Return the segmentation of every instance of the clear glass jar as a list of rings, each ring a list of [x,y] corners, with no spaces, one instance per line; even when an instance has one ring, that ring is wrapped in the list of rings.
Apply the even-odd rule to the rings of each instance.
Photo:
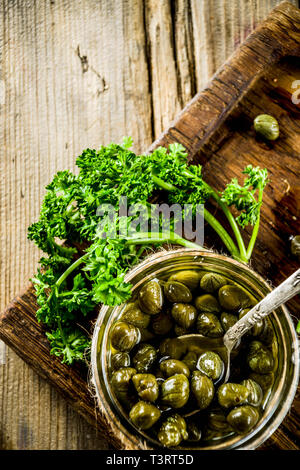
[[[281,423],[289,410],[295,395],[299,379],[299,348],[297,335],[287,308],[284,305],[268,316],[275,332],[278,347],[277,368],[273,385],[266,404],[262,417],[250,433],[244,436],[235,435],[209,446],[199,443],[198,449],[205,450],[254,449],[260,446],[277,428]],[[228,257],[210,252],[187,249],[180,249],[171,251],[161,251],[151,256],[131,270],[126,277],[126,281],[133,285],[133,293],[149,280],[156,277],[161,278],[170,271],[186,269],[198,269],[210,271],[222,274],[238,283],[254,295],[258,301],[272,290],[268,283],[260,276],[247,266]],[[102,306],[94,330],[91,355],[92,369],[92,379],[100,408],[124,445],[128,449],[152,449],[162,446],[159,442],[151,439],[144,433],[133,426],[126,414],[119,405],[110,386],[109,369],[109,354],[110,350],[109,331],[112,325],[119,317],[124,305],[113,307]],[[184,450],[188,449],[185,443]],[[179,445],[176,449],[181,450]]]

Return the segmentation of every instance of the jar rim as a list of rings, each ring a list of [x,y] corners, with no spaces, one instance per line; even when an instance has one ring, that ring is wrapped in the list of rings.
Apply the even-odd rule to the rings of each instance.
[[[253,432],[245,436],[236,436],[235,443],[227,446],[200,447],[204,450],[221,448],[226,450],[231,448],[249,450],[259,447],[279,426],[288,412],[295,396],[299,378],[299,347],[298,338],[292,320],[286,307],[282,306],[275,310],[281,312],[281,318],[278,322],[282,337],[282,343],[284,347],[284,355],[286,360],[288,354],[286,340],[288,335],[291,342],[291,348],[295,351],[293,364],[293,368],[289,362],[289,372],[287,366],[287,360],[283,363],[284,371],[280,378],[280,388],[276,388],[275,395],[272,399],[272,405],[270,413],[255,427]],[[134,428],[111,395],[110,384],[107,376],[102,372],[108,368],[105,363],[106,349],[102,346],[107,343],[109,329],[112,323],[112,318],[117,316],[121,306],[114,307],[102,306],[97,319],[93,335],[91,353],[92,379],[98,403],[101,409],[112,422],[117,422],[116,430],[122,436],[121,440],[129,440],[132,449],[143,448],[151,449],[158,447],[158,443],[139,430],[135,430],[137,435],[133,434]],[[199,267],[217,263],[225,263],[229,273],[234,268],[248,276],[247,285],[256,283],[266,292],[273,290],[266,280],[247,265],[235,260],[230,257],[209,251],[204,251],[187,248],[181,248],[168,251],[159,251],[151,255],[130,270],[125,277],[125,282],[130,282],[141,275],[140,282],[134,285],[135,289],[148,278],[152,278],[160,271],[151,269],[159,263],[182,260],[186,257],[192,258],[195,263],[199,263]],[[148,447],[141,443],[141,439],[151,442],[153,447]],[[110,322],[104,325],[102,321],[109,315]],[[118,415],[119,423],[116,419],[116,412]],[[148,275],[142,275],[149,270]],[[283,325],[287,331],[283,332]],[[99,343],[102,348],[99,352]],[[285,381],[289,378],[288,385]],[[283,319],[285,324],[281,325]],[[100,376],[103,381],[101,385]]]

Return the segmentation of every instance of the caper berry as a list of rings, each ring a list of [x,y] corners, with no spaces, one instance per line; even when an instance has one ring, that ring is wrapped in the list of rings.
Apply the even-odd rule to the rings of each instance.
[[[160,364],[160,368],[163,373],[166,377],[170,377],[176,374],[185,374],[188,378],[190,374],[190,370],[184,362],[174,359],[168,359],[163,361]]]
[[[182,440],[186,440],[188,437],[187,429],[185,420],[179,414],[175,414],[169,417],[164,421],[158,433],[158,437],[159,441],[164,445],[162,446],[170,447],[174,447],[179,445]]]
[[[181,408],[187,403],[189,396],[189,382],[186,376],[182,374],[177,374],[167,379],[162,383],[161,390],[161,400],[162,404],[170,406],[175,409]]]
[[[197,365],[197,369],[201,372],[206,375],[213,380],[219,379],[223,373],[224,369],[224,364],[222,360],[218,354],[212,351],[207,351],[200,355]]]
[[[262,114],[255,117],[254,122],[254,130],[264,138],[268,140],[274,141],[275,140],[279,137],[279,126],[278,122],[273,116],[266,114]]]
[[[119,353],[117,353],[112,356],[111,361],[112,368],[113,370],[117,370],[124,367],[129,367],[131,362],[129,353],[121,352]]]
[[[160,417],[161,413],[157,407],[152,404],[143,401],[139,401],[138,403],[134,405],[130,411],[129,416],[134,425],[138,427],[139,429],[146,430],[153,426]]]
[[[209,294],[206,294],[199,296],[195,299],[195,303],[196,309],[202,313],[216,313],[220,312],[220,306],[217,300],[213,295]]]
[[[150,317],[149,315],[142,312],[142,311],[137,304],[138,303],[130,303],[125,310],[122,316],[122,320],[135,326],[139,328],[147,328],[149,325],[150,321]]]
[[[258,383],[251,379],[248,379],[241,382],[241,385],[245,386],[249,391],[250,392],[247,399],[247,403],[250,405],[255,406],[260,406],[261,403],[263,398],[263,392],[261,387]]]
[[[113,325],[110,333],[111,343],[114,348],[119,351],[126,352],[130,351],[140,340],[140,333],[139,329],[132,325],[125,322],[118,322]]]
[[[151,374],[135,374],[132,378],[133,384],[140,398],[145,401],[154,402],[157,400],[159,393],[159,387],[155,376]]]
[[[197,312],[194,306],[188,304],[180,303],[175,303],[172,308],[171,312],[174,319],[178,325],[187,330],[193,326],[197,317]]]
[[[196,399],[199,409],[202,410],[208,407],[211,403],[213,399],[214,395],[214,386],[212,381],[210,378],[198,371],[194,371],[192,375],[191,384],[191,390]]]
[[[218,318],[217,317],[214,313],[200,313],[197,320],[197,329],[198,333],[202,334],[202,335],[214,338],[223,336],[224,332],[221,324]]]
[[[201,273],[197,271],[191,270],[185,270],[175,273],[169,277],[168,281],[176,281],[181,283],[185,285],[190,289],[194,290],[198,285],[201,277]]]
[[[249,352],[247,357],[247,361],[249,366],[252,370],[252,371],[257,373],[262,374],[268,373],[272,371],[274,367],[274,360],[272,354],[261,342],[257,341],[252,341],[249,346]]]
[[[164,286],[164,292],[166,297],[170,302],[175,303],[175,302],[179,303],[183,302],[184,303],[190,302],[192,299],[192,295],[190,290],[185,284],[175,281],[168,281]]]
[[[142,311],[150,315],[154,315],[158,314],[161,310],[163,306],[163,294],[161,286],[157,279],[153,279],[145,284],[141,289],[138,295],[139,305]]]
[[[213,293],[218,290],[222,286],[227,284],[227,279],[222,276],[218,274],[214,273],[207,273],[201,278],[200,285],[201,289],[209,293]]]
[[[254,299],[241,287],[236,285],[225,285],[219,289],[218,297],[220,304],[225,310],[230,312],[234,311],[238,312],[241,308],[245,308],[252,307],[255,303]]]
[[[138,372],[143,373],[149,372],[157,357],[157,352],[156,350],[152,345],[148,344],[141,344],[138,349],[134,356],[132,361],[134,367]]]
[[[244,386],[244,385],[232,383],[227,383],[223,384],[219,387],[217,395],[218,395],[218,401],[221,406],[225,408],[229,408],[234,406],[243,404],[247,402],[247,399],[250,393],[247,387]]]
[[[241,406],[237,407],[230,411],[227,417],[227,421],[237,434],[243,434],[247,433],[255,426],[259,419],[259,414],[258,409],[248,405],[244,405],[246,406]]]
[[[152,317],[151,326],[152,329],[155,335],[165,335],[169,333],[173,326],[173,322],[171,316],[166,312],[160,312],[159,314]]]

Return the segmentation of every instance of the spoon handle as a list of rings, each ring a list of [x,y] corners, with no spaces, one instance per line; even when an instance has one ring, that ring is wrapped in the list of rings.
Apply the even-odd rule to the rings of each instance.
[[[300,292],[300,269],[299,269],[271,292],[236,323],[230,328],[224,336],[223,340],[227,350],[231,351],[238,340],[250,329],[257,323],[281,305],[286,302]]]

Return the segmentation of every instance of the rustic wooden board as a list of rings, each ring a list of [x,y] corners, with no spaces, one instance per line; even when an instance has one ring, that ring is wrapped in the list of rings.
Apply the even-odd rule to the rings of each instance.
[[[291,60],[285,59],[278,65],[273,65],[290,53],[299,58],[299,12],[288,5],[282,5],[272,15],[219,72],[206,89],[199,94],[155,145],[162,144],[175,140],[180,141],[188,147],[191,156],[205,164],[206,179],[215,185],[222,183],[239,172],[239,166],[245,163],[263,162],[271,172],[272,180],[266,200],[259,243],[253,261],[253,267],[277,284],[296,267],[291,259],[279,270],[280,259],[286,260],[288,234],[293,231],[299,231],[297,195],[299,168],[299,140],[297,136],[299,122],[297,111],[289,102],[289,87],[285,81],[285,76],[300,77],[296,59]],[[89,422],[95,423],[94,407],[86,386],[86,372],[80,369],[70,370],[48,355],[48,348],[43,335],[34,318],[35,305],[32,292],[27,291],[25,295],[18,297],[1,317],[0,336],[28,363],[59,390]],[[278,116],[282,131],[281,140],[270,148],[255,140],[251,126],[251,119],[261,108]],[[282,427],[268,441],[267,448],[299,449],[299,406],[295,400],[294,408]],[[99,416],[98,427],[117,448],[120,444],[106,429],[104,420]],[[286,188],[286,178],[291,188],[282,205],[282,188]],[[26,343],[19,343],[26,332]],[[268,260],[264,254],[268,249]],[[224,171],[226,161],[226,175]],[[270,247],[274,248],[270,254]]]

